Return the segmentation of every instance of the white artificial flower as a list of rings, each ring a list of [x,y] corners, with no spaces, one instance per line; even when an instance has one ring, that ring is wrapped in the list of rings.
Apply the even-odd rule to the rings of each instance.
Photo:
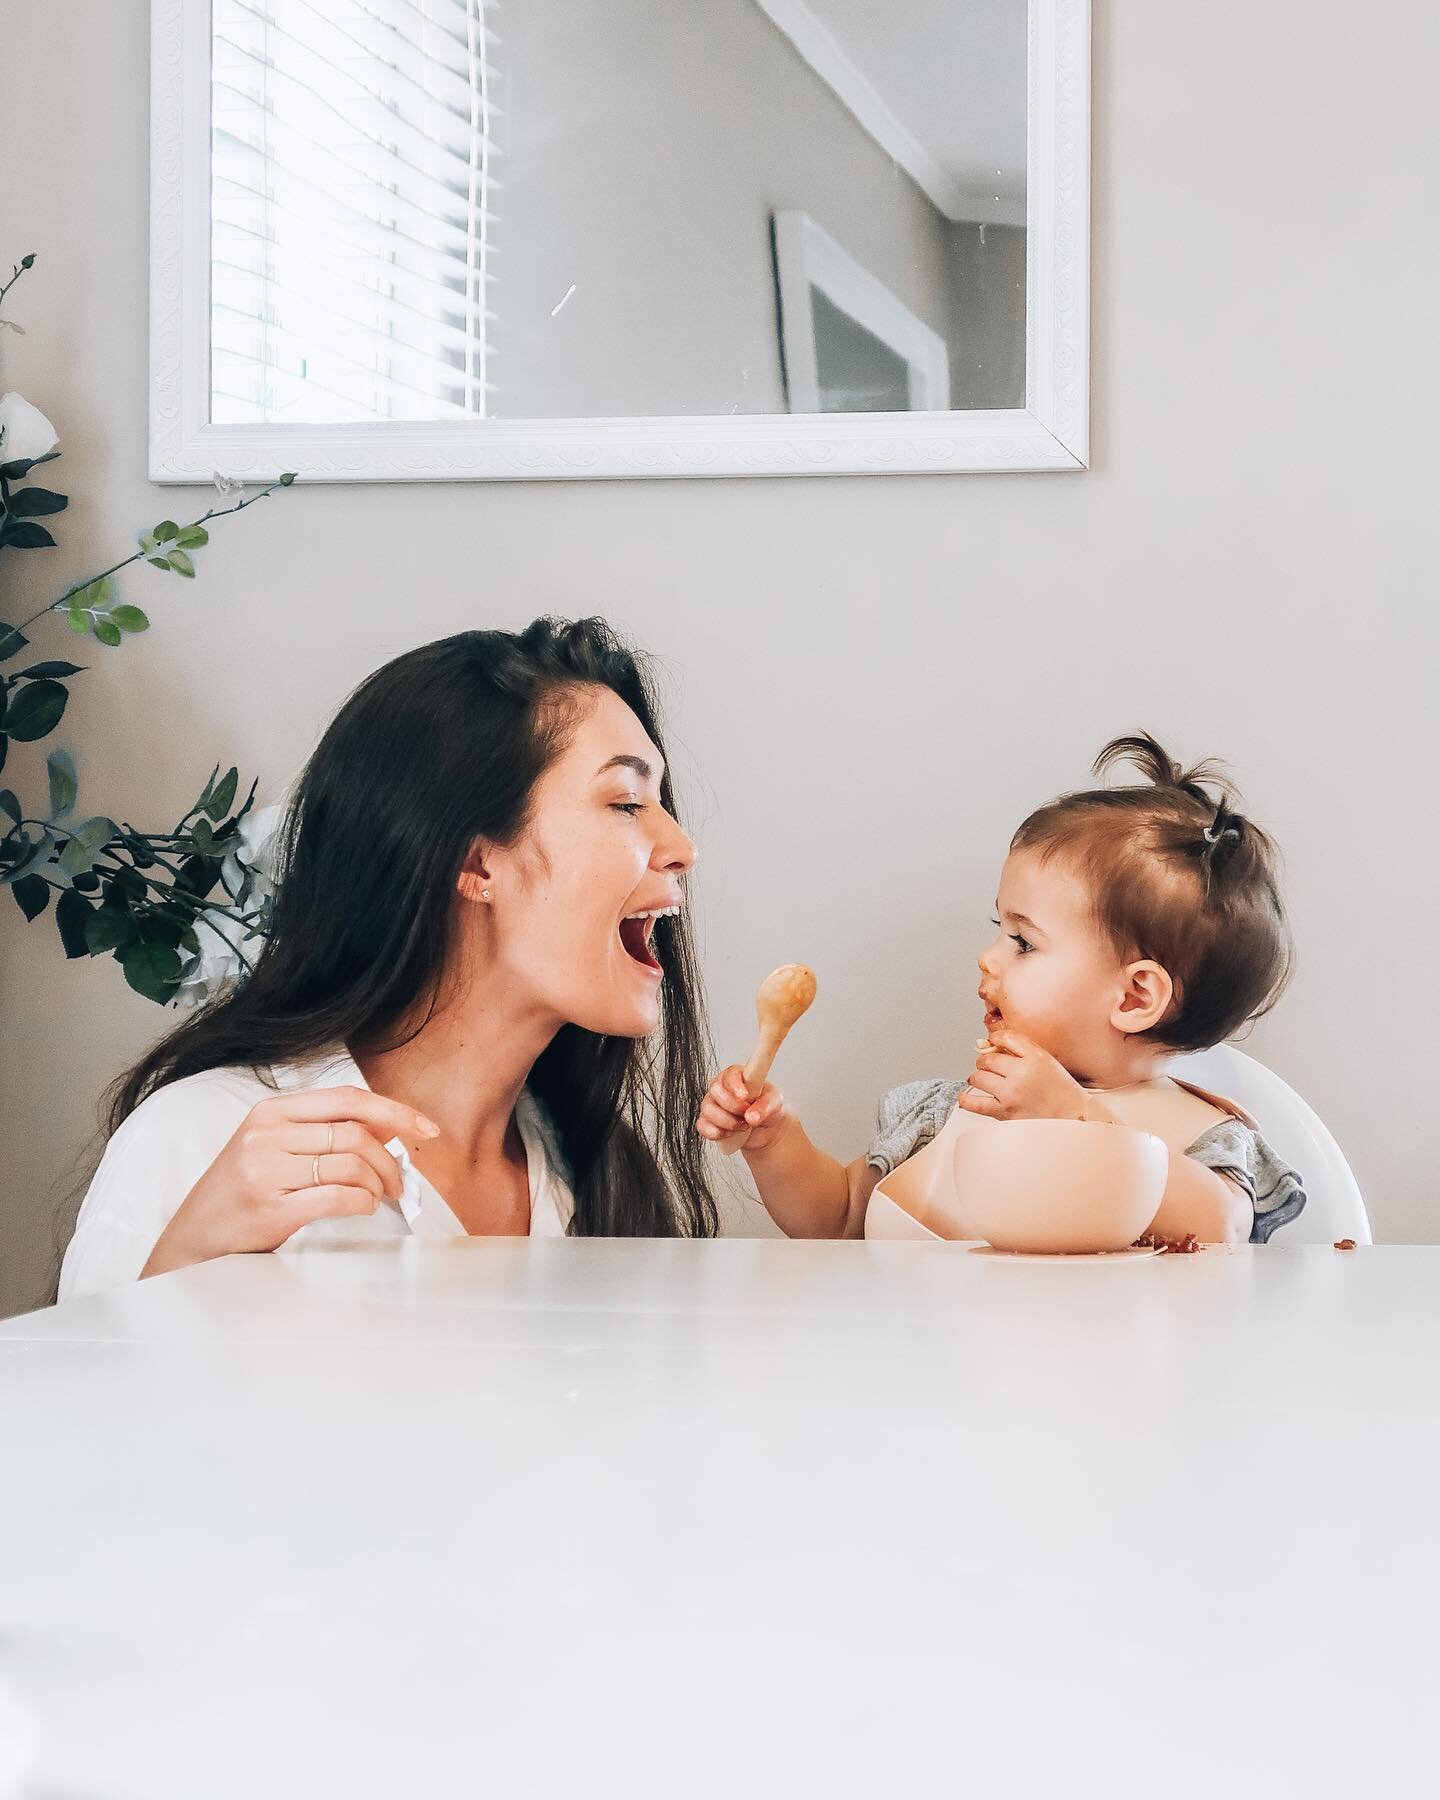
[[[221,887],[231,903],[248,912],[257,908],[268,894],[272,894],[277,877],[278,835],[286,809],[282,802],[249,813],[240,824],[237,844],[221,865]],[[194,925],[200,953],[184,971],[175,1001],[196,1006],[207,1003],[235,981],[243,968],[235,946],[240,945],[251,962],[260,946],[257,938],[241,941],[241,927],[232,920],[220,920],[218,928],[201,915]],[[247,868],[254,872],[247,892],[245,886]]]
[[[243,492],[245,485],[242,481],[227,477],[216,470],[213,474],[213,483],[217,491],[223,498]]]
[[[48,454],[56,445],[58,437],[52,424],[44,415],[17,392],[12,391],[0,396],[0,462],[37,459]]]

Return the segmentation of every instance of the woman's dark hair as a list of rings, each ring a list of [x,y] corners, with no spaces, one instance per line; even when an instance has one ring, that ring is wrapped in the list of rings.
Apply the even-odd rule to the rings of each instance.
[[[434,1010],[452,939],[455,884],[474,839],[510,844],[524,831],[536,782],[564,748],[589,688],[608,688],[626,703],[663,753],[656,705],[643,664],[599,618],[577,622],[539,619],[521,633],[473,630],[408,651],[370,676],[340,709],[301,776],[284,827],[273,925],[248,980],[178,1027],[114,1085],[108,1112],[111,1132],[156,1089],[210,1068],[297,1061],[340,1042],[357,1051],[387,1049],[414,1036]],[[665,973],[660,1030],[650,1039],[606,1038],[567,1023],[536,1062],[529,1082],[557,1129],[574,1180],[574,1234],[585,1236],[710,1236],[718,1225],[693,1124],[713,1064],[687,914],[656,920],[652,947]],[[660,785],[663,805],[675,810],[668,771]]]
[[[1199,1050],[1224,1041],[1275,1004],[1289,977],[1292,949],[1279,890],[1277,848],[1268,835],[1238,812],[1239,796],[1211,762],[1184,769],[1147,733],[1113,739],[1095,760],[1095,775],[1128,761],[1144,775],[1146,784],[1069,793],[1030,815],[1017,830],[1010,847],[1061,858],[1087,883],[1097,924],[1121,957],[1153,960],[1166,969],[1175,987],[1170,1011],[1146,1036],[1175,1050]]]

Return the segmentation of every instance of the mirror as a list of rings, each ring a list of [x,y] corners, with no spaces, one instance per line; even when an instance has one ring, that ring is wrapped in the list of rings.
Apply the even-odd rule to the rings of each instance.
[[[828,472],[874,469],[1084,466],[1088,16],[1053,0],[685,0],[200,0],[156,0],[152,475],[179,481],[281,466],[328,478]]]

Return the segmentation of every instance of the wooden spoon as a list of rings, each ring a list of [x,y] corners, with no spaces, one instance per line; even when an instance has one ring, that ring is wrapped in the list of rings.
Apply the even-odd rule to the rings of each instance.
[[[814,972],[804,965],[788,964],[778,968],[765,978],[757,992],[757,1015],[759,1031],[755,1048],[742,1073],[746,1091],[753,1099],[762,1091],[776,1056],[790,1029],[813,1003],[817,990],[817,980]],[[722,1153],[728,1156],[742,1148],[750,1133],[745,1131],[736,1133],[722,1145]]]

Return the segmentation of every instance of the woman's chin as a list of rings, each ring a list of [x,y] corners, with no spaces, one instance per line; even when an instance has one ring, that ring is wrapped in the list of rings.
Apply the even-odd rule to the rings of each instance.
[[[574,1023],[598,1036],[638,1039],[649,1035],[658,1028],[660,1020],[659,1007],[657,1003],[647,1010],[634,1007],[598,1010],[594,1016],[575,1020]]]
[[[653,976],[641,965],[633,964],[621,972],[610,993],[591,1007],[585,1007],[582,1014],[574,1015],[574,1023],[598,1035],[635,1038],[646,1036],[659,1027],[661,1012],[661,984],[657,973]]]

